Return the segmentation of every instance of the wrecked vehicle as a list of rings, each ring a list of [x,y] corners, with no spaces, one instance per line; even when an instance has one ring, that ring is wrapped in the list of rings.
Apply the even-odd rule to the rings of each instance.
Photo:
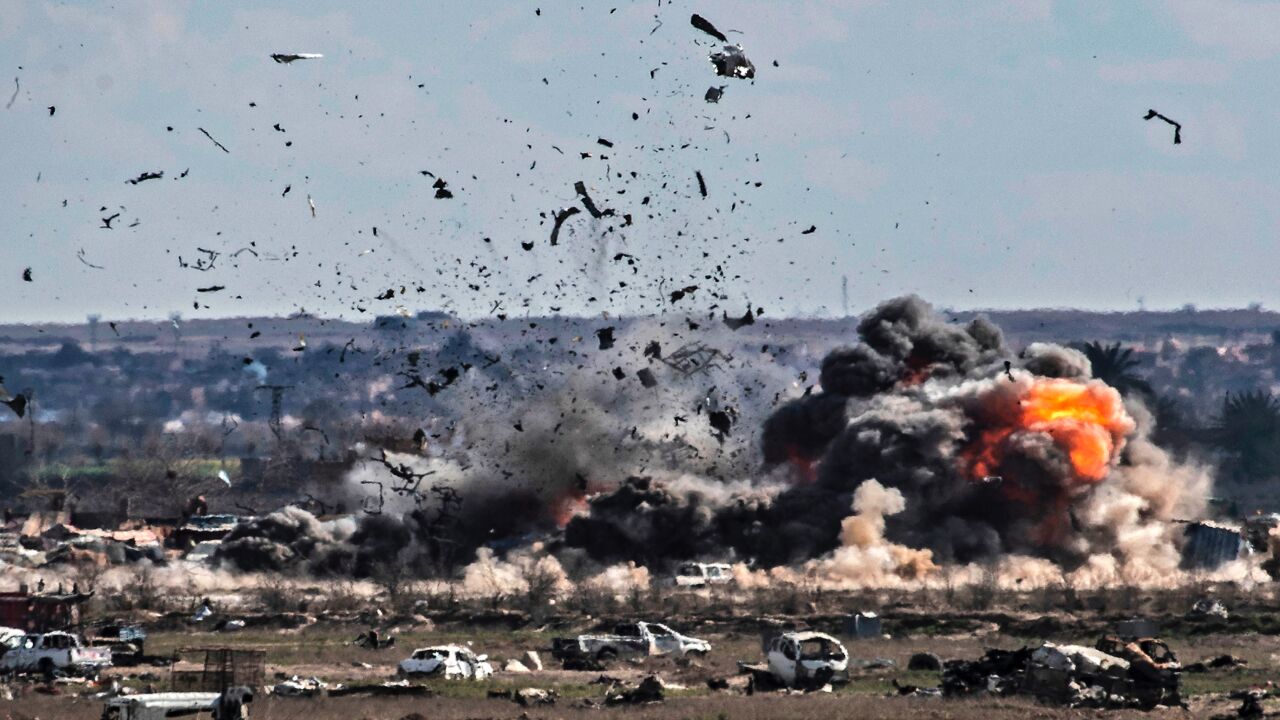
[[[400,662],[396,673],[401,676],[433,676],[448,679],[464,679],[483,680],[493,675],[493,669],[486,655],[476,655],[469,648],[454,645],[423,648],[415,650],[410,657]]]
[[[112,665],[111,650],[104,648],[85,647],[77,636],[64,632],[53,632],[45,634],[24,635],[14,647],[0,656],[0,671],[12,673],[25,673],[38,672],[51,679],[56,673],[96,677],[103,669]]]
[[[794,632],[783,634],[770,640],[766,654],[766,662],[763,666],[739,663],[740,670],[751,674],[754,682],[761,685],[805,689],[817,689],[829,684],[847,683],[849,679],[848,671],[849,655],[844,645],[832,636],[817,632]]]
[[[978,661],[952,660],[945,663],[941,689],[944,696],[953,697],[984,693],[1003,696],[1018,693],[1031,694],[1044,701],[1071,706],[1150,709],[1159,705],[1180,706],[1180,664],[1164,642],[1150,638],[1130,640],[1105,634],[1092,648],[1080,645],[1059,645],[1048,642],[1035,649],[1025,647],[1014,651],[990,649]]]
[[[145,654],[145,643],[147,635],[144,629],[139,626],[121,625],[101,625],[89,629],[86,633],[85,639],[89,646],[110,649],[113,666],[121,666],[135,665],[143,661]]]
[[[17,646],[26,633],[19,629],[14,628],[0,627],[0,656],[10,649]]]
[[[676,587],[703,587],[711,585],[722,585],[732,583],[734,579],[731,566],[726,563],[684,563],[677,570],[673,580]]]
[[[704,655],[710,652],[712,646],[707,641],[683,635],[662,624],[643,622],[617,624],[612,635],[582,635],[575,638],[557,638],[552,640],[552,656],[564,662],[571,662],[585,659],[605,662],[622,657],[642,657],[664,655]]]
[[[246,705],[253,701],[253,693],[248,687],[233,687],[220,693],[206,692],[177,692],[155,693],[116,697],[105,701],[101,720],[161,720],[165,718],[182,717],[210,718],[214,720],[244,720],[249,717]]]

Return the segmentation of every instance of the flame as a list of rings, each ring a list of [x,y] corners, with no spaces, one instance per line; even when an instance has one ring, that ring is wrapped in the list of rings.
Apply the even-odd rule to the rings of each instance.
[[[817,478],[816,467],[817,459],[808,457],[793,445],[788,445],[786,449],[789,463],[793,469],[792,482],[796,485],[811,485],[815,483]]]
[[[1048,435],[1069,459],[1074,478],[1079,483],[1091,485],[1104,479],[1128,436],[1135,429],[1135,423],[1125,410],[1119,392],[1098,380],[1083,383],[1072,380],[1035,377],[1017,384],[1016,407],[1012,407],[1007,397],[998,396],[992,408],[984,408],[976,419],[982,427],[976,440],[966,453],[971,477],[978,479],[995,474],[1002,463],[1016,434],[1041,433]]]
[[[600,483],[585,480],[564,490],[552,500],[547,509],[548,516],[555,524],[558,529],[564,529],[575,516],[587,514],[589,509],[589,500],[593,495],[612,489]]]
[[[1105,479],[1135,424],[1124,408],[1120,395],[1115,389],[1098,380],[1085,382],[1022,375],[1016,381],[995,386],[992,392],[983,395],[978,406],[970,414],[978,429],[975,438],[962,454],[971,478],[980,482],[997,476],[1000,495],[1023,507],[1037,522],[1030,534],[1039,544],[1052,545],[1060,543],[1068,530],[1071,499]],[[1057,484],[1027,482],[1028,478],[1011,477],[1004,461],[1016,449],[1018,441],[1030,434],[1047,435],[1070,463],[1070,475]]]

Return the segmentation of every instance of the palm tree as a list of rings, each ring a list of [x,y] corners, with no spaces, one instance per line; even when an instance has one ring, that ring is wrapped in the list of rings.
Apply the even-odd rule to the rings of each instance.
[[[1237,477],[1248,480],[1274,477],[1280,469],[1280,400],[1269,392],[1256,390],[1246,392],[1228,393],[1224,399],[1222,411],[1215,428],[1217,444],[1231,456],[1232,469]]]
[[[1083,352],[1091,363],[1093,376],[1113,387],[1123,395],[1129,395],[1136,391],[1146,397],[1154,394],[1149,382],[1131,372],[1142,363],[1133,356],[1132,348],[1122,348],[1120,343],[1105,346],[1095,341],[1087,343],[1083,346]]]

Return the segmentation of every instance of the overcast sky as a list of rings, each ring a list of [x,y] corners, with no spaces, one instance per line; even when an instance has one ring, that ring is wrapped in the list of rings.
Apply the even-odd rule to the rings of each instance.
[[[956,308],[1075,307],[1280,306],[1277,266],[1280,4],[1237,0],[912,2],[564,2],[336,3],[41,2],[0,0],[0,229],[6,280],[0,284],[0,321],[79,320],[92,311],[107,317],[202,317],[307,311],[351,318],[438,307],[464,314],[707,312],[714,304],[740,312],[749,302],[771,315],[841,313],[845,275],[851,313],[905,291]],[[689,25],[692,11],[702,14],[743,47],[759,71],[754,81],[716,77],[706,55],[719,43]],[[578,180],[612,217],[573,216],[550,247],[551,212],[579,204],[573,185]],[[1184,124],[1182,145],[1172,145],[1172,127],[1142,118],[1151,107]],[[322,52],[325,58],[277,65],[272,52]],[[672,306],[670,291],[695,284],[700,291]],[[200,248],[219,253],[210,270],[180,266],[209,258]],[[703,101],[711,85],[727,87],[718,105]],[[437,176],[455,197],[435,199]],[[157,170],[161,179],[125,182]]]

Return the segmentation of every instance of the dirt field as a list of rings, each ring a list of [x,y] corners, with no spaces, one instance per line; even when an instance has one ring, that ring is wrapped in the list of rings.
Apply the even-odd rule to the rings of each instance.
[[[906,634],[884,639],[846,641],[854,661],[851,682],[832,693],[795,696],[761,693],[748,697],[740,691],[711,691],[705,681],[735,674],[737,660],[757,661],[761,658],[759,633],[725,628],[708,621],[701,627],[676,626],[681,630],[710,640],[715,648],[709,657],[691,663],[667,658],[613,664],[603,674],[631,681],[653,673],[681,689],[670,690],[666,703],[604,710],[593,705],[603,699],[605,686],[594,682],[602,672],[560,670],[546,652],[557,630],[442,624],[433,629],[407,624],[387,627],[397,638],[397,647],[373,652],[350,644],[361,626],[320,622],[302,629],[256,629],[233,633],[174,631],[153,632],[147,647],[150,654],[164,655],[181,646],[214,645],[265,649],[269,684],[291,676],[319,677],[330,683],[391,679],[397,662],[417,646],[468,641],[478,653],[488,654],[499,673],[487,682],[429,682],[434,698],[380,698],[358,697],[312,699],[261,697],[252,705],[252,717],[307,720],[347,719],[396,720],[416,712],[430,718],[546,718],[609,714],[632,718],[972,718],[1187,717],[1188,711],[1166,708],[1149,713],[1052,708],[1025,697],[958,699],[896,697],[892,682],[934,687],[940,679],[937,673],[905,671],[907,660],[913,652],[931,651],[945,659],[978,657],[986,647],[1016,648],[1039,640],[981,630],[940,635]],[[1260,686],[1280,672],[1280,637],[1256,634],[1211,633],[1170,639],[1184,664],[1229,653],[1247,661],[1245,668],[1184,674],[1184,692],[1194,718],[1234,711],[1240,702],[1224,697],[1231,690]],[[35,684],[13,685],[17,698],[0,702],[0,719],[83,720],[99,718],[102,701],[75,694],[92,692],[89,688],[68,689],[56,697],[42,694]],[[488,698],[489,691],[526,687],[553,689],[561,696],[555,706],[523,708],[505,699]],[[112,668],[107,677],[139,689],[165,690],[166,668]],[[501,672],[507,659],[518,657],[528,650],[539,650],[548,669],[526,675]],[[1054,634],[1056,642],[1092,643],[1097,635],[1086,632]],[[891,666],[879,669],[857,669],[870,660]]]

